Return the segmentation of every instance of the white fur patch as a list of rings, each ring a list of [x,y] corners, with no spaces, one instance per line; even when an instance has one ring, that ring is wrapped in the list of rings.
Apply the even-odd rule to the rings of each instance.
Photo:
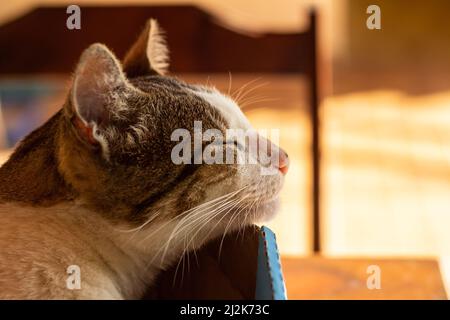
[[[249,121],[245,116],[237,104],[230,98],[222,94],[218,91],[214,89],[214,90],[210,92],[206,91],[191,91],[204,99],[219,111],[225,118],[229,122],[230,128],[235,129],[245,129],[243,130],[251,129],[252,127]]]

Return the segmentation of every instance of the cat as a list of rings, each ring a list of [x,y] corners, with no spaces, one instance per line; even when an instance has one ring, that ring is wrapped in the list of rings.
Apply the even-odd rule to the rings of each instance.
[[[194,121],[201,121],[203,129],[214,128],[223,132],[230,128],[251,129],[251,125],[234,100],[212,87],[188,84],[167,75],[168,52],[163,33],[156,20],[150,20],[121,63],[104,44],[93,44],[83,52],[76,67],[66,101],[59,112],[21,141],[9,159],[0,169],[0,299],[139,299],[160,272],[175,262],[188,250],[195,250],[211,239],[269,217],[276,212],[279,195],[289,163],[287,153],[271,143],[271,152],[279,154],[275,175],[260,175],[261,164],[175,164],[171,159],[171,151],[175,143],[170,134],[178,128],[192,128]],[[78,270],[79,284],[69,281],[73,267]],[[234,152],[242,146],[223,143]]]

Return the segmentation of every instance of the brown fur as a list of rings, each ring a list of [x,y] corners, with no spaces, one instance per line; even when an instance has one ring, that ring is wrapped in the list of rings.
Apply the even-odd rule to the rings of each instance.
[[[0,194],[0,203],[9,202],[18,202],[27,203],[35,205],[50,205],[61,201],[73,199],[75,196],[73,189],[68,186],[58,170],[55,138],[55,133],[58,129],[59,122],[61,117],[61,111],[49,120],[46,124],[29,135],[16,149],[10,158],[0,169],[0,179],[1,183]]]

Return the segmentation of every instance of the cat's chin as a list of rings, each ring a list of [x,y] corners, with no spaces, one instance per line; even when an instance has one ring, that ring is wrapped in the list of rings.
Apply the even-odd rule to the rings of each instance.
[[[277,197],[268,201],[262,202],[258,205],[256,207],[252,213],[252,216],[254,221],[250,221],[253,223],[260,223],[267,222],[273,219],[277,214],[279,210],[280,206],[280,199],[281,198]]]

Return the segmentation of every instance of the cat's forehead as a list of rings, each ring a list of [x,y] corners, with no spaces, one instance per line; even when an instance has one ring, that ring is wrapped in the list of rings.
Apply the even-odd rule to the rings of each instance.
[[[210,105],[214,108],[226,119],[228,123],[230,128],[237,129],[245,129],[243,130],[251,129],[251,125],[250,123],[236,102],[230,97],[214,89],[212,90],[208,88],[197,88],[197,90],[193,90],[193,93],[204,100]]]
[[[144,92],[149,92],[156,89],[159,92],[171,96],[177,95],[181,93],[196,97],[207,103],[212,108],[219,112],[228,122],[231,128],[236,128],[249,129],[251,126],[249,122],[235,101],[230,97],[211,87],[200,85],[189,84],[176,78],[165,76],[154,75],[150,76],[140,77],[131,80],[131,83]]]

